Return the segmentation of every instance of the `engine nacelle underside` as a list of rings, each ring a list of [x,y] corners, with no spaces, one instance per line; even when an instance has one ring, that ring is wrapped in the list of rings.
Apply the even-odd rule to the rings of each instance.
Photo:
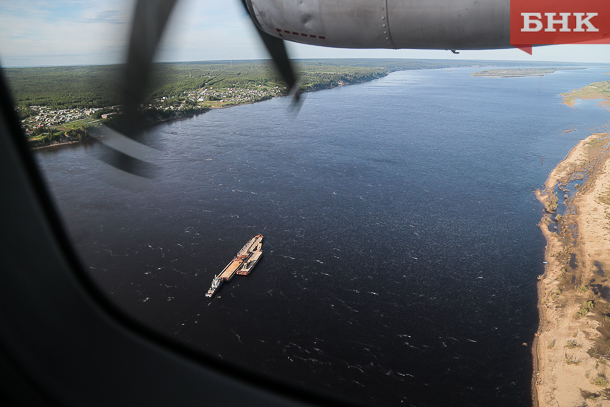
[[[250,13],[263,31],[286,40],[315,45],[345,48],[388,48],[393,49],[408,48],[431,49],[485,49],[510,47],[510,0],[246,0]]]

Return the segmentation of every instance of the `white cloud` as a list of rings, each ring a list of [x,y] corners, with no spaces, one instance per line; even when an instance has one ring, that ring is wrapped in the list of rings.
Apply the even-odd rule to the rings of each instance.
[[[192,0],[183,0],[179,4],[171,20],[164,39],[161,45],[158,60],[167,61],[227,60],[231,59],[254,59],[267,58],[267,54],[239,0],[226,1],[221,3]]]
[[[124,56],[129,32],[133,3],[120,0],[65,0],[61,1],[43,0],[3,0],[0,4],[0,57],[5,66],[91,64],[116,63],[121,62]],[[157,56],[158,61],[177,61],[257,59],[268,57],[266,52],[239,0],[212,1],[208,0],[180,0],[174,12]],[[542,47],[534,49],[534,55],[530,56],[517,49],[486,51],[461,51],[458,56],[446,51],[406,50],[362,50],[325,48],[289,43],[288,48],[293,58],[420,58],[534,60],[590,62],[610,62],[610,45],[581,45]]]
[[[124,10],[105,10],[97,12],[95,17],[84,20],[82,22],[89,23],[98,23],[121,24],[125,24],[125,14]]]
[[[128,25],[123,22],[128,21],[130,7],[125,7],[125,2],[118,1],[94,2],[71,1],[49,2],[40,0],[32,2],[15,2],[9,1],[8,5],[4,3],[0,6],[0,55],[5,66],[93,64],[120,62],[123,57]]]

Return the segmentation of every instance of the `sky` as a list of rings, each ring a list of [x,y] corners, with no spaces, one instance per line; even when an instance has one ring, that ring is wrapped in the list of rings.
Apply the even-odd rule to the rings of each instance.
[[[124,58],[133,5],[132,1],[118,0],[1,0],[0,5],[0,65],[4,67],[84,65],[121,63]],[[263,59],[268,56],[239,0],[180,0],[173,14],[156,59],[165,62],[186,61]],[[534,48],[533,57],[518,49],[483,51],[461,51],[459,55],[439,50],[380,50],[336,49],[291,43],[287,43],[291,58],[410,58],[473,59],[587,62],[610,63],[610,45],[566,45]]]

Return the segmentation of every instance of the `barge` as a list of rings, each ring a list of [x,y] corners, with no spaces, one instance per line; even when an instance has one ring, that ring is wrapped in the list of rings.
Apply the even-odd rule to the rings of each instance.
[[[235,274],[244,275],[248,275],[256,265],[262,256],[262,251],[263,235],[259,234],[246,243],[233,259],[219,274],[214,277],[212,284],[205,297],[212,297],[218,290],[223,283],[232,279]]]

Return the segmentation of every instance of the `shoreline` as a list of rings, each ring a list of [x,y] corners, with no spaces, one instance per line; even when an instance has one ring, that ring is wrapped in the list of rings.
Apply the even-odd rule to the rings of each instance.
[[[208,112],[212,109],[209,108],[205,109],[201,109],[200,111],[194,112],[179,116],[166,118],[155,121],[144,125],[144,129],[145,128],[157,125],[162,123],[191,118]],[[64,141],[52,142],[46,145],[35,147],[30,147],[31,150],[35,150],[53,147],[59,147],[89,141],[95,139],[87,134],[85,137],[80,140],[76,140],[70,139],[68,141]],[[67,138],[64,131],[64,135],[60,136]],[[102,126],[104,125],[102,122]]]
[[[610,283],[605,274],[610,269],[610,153],[610,134],[596,133],[580,141],[550,173],[543,190],[536,190],[536,197],[546,207],[539,226],[546,240],[544,274],[538,277],[537,289],[538,297],[539,326],[533,342],[532,402],[535,407],[550,406],[610,406],[610,332]]]
[[[212,106],[203,108],[199,111],[179,116],[162,119],[146,124],[145,127],[149,127],[164,123],[191,118],[203,114],[207,113],[212,110],[219,109],[223,109],[235,107],[263,102],[271,100],[277,97],[287,97],[291,95],[279,95],[266,98],[261,99],[263,100],[248,101],[241,103],[217,106]],[[387,73],[380,77],[371,78],[363,81],[345,82],[343,81],[335,86],[331,84],[308,90],[303,90],[303,93],[307,93],[333,89],[335,88],[357,84],[360,84],[383,78],[390,73]],[[88,136],[80,140],[71,140],[67,141],[53,142],[47,145],[36,147],[29,147],[33,150],[35,150],[53,147],[59,147],[79,143],[93,139],[92,137]]]
[[[38,147],[34,147],[30,149],[32,150],[36,150],[50,148],[54,147],[58,147],[80,143],[84,141],[90,140],[90,138],[88,138],[83,140],[77,141],[71,141],[54,143]]]

